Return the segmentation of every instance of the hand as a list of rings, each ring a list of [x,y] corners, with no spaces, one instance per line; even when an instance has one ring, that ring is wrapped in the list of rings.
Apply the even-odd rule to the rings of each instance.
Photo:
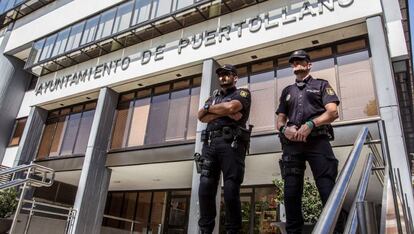
[[[295,139],[294,138],[297,132],[297,127],[295,126],[289,126],[285,128],[284,134],[287,139],[291,141],[295,141]]]
[[[295,136],[294,137],[295,140],[297,141],[306,142],[306,139],[311,132],[312,130],[313,129],[309,128],[307,124],[303,124],[298,131],[297,131]]]
[[[232,119],[237,121],[241,119],[243,115],[239,112],[236,113],[228,115],[228,117],[230,117]]]

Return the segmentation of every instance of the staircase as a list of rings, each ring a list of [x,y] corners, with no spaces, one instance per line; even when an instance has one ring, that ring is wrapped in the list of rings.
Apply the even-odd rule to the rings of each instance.
[[[32,218],[37,214],[47,215],[49,217],[57,217],[61,219],[63,216],[66,220],[65,230],[64,233],[70,233],[72,227],[76,212],[73,208],[60,206],[37,201],[33,199],[30,200],[26,199],[26,193],[31,188],[48,187],[53,186],[55,174],[54,170],[37,164],[32,163],[27,165],[22,165],[12,168],[0,167],[0,190],[8,189],[15,187],[19,189],[19,195],[18,204],[14,215],[12,224],[8,233],[14,234],[15,233],[29,233]],[[28,213],[26,222],[25,222],[23,230],[17,231],[16,227],[22,210]]]
[[[374,139],[366,126],[360,132],[347,159],[334,188],[312,233],[317,234],[323,234],[334,233],[335,226],[342,209],[349,209],[349,215],[348,215],[344,233],[360,233],[364,234],[383,233],[396,233],[401,234],[405,233],[409,234],[414,233],[413,221],[407,203],[406,196],[403,191],[399,170],[391,167],[391,162],[388,152],[383,122],[379,120],[378,124],[380,135],[380,139]],[[366,197],[369,182],[374,178],[378,180],[382,187],[382,200],[379,204],[375,204]],[[349,190],[351,177],[355,177],[359,178],[358,188],[355,194],[351,194]],[[343,207],[346,196],[354,195],[351,207]],[[361,175],[354,173],[359,161],[364,161],[363,168]],[[363,147],[368,148],[369,153],[362,155]],[[377,206],[381,206],[381,211],[378,212]],[[381,149],[376,148],[380,143]]]

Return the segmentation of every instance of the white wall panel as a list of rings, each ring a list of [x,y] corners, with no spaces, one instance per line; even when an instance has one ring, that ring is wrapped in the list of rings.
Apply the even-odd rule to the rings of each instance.
[[[315,34],[339,27],[365,21],[366,17],[380,13],[382,8],[378,0],[354,0],[352,4],[346,7],[340,7],[338,1],[334,1],[334,11],[324,9],[323,13],[314,15],[308,14],[304,16],[302,20],[285,24],[279,23],[280,25],[267,30],[262,26],[258,32],[251,32],[247,26],[242,29],[242,34],[240,38],[235,27],[230,34],[230,40],[224,40],[220,44],[217,39],[215,44],[207,46],[203,45],[196,50],[187,45],[179,55],[177,47],[180,39],[190,37],[195,34],[201,33],[205,30],[212,30],[261,15],[271,11],[270,15],[276,20],[281,20],[282,7],[287,6],[291,1],[272,0],[261,4],[257,5],[180,30],[106,55],[54,73],[49,74],[39,79],[41,83],[66,76],[108,62],[128,56],[131,60],[129,68],[124,71],[118,68],[117,72],[100,78],[91,80],[74,85],[64,87],[53,92],[48,92],[33,97],[31,105],[44,104],[53,100],[57,100],[75,96],[97,90],[105,86],[114,86],[152,76],[158,73],[187,66],[191,64],[200,63],[204,60],[210,58],[220,59],[239,53],[268,45],[274,45],[306,36]],[[146,50],[154,51],[156,47],[163,44],[167,45],[162,60],[154,61],[154,57],[146,64],[141,63],[142,52]],[[303,3],[302,1],[296,1],[289,8],[288,16],[297,16]]]

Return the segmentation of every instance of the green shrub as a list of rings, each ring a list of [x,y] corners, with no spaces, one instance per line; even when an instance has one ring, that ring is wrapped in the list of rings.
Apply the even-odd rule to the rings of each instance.
[[[0,218],[5,218],[10,217],[13,215],[18,203],[17,199],[16,199],[18,194],[17,193],[17,189],[13,188],[9,188],[11,189],[7,189],[0,191]]]
[[[304,219],[305,223],[316,223],[322,211],[322,203],[315,183],[310,181],[310,180],[307,176],[304,181],[304,189],[302,199],[302,207]],[[276,199],[278,203],[283,204],[284,202],[284,183],[282,179],[275,179],[273,182],[276,187]]]

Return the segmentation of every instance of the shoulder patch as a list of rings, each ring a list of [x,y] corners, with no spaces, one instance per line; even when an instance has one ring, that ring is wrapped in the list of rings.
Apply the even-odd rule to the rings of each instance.
[[[334,92],[333,88],[328,87],[330,88],[326,88],[326,93],[329,95],[335,95],[335,90]]]
[[[245,98],[250,94],[246,91],[245,90],[241,90],[240,92],[240,96],[244,97]]]

